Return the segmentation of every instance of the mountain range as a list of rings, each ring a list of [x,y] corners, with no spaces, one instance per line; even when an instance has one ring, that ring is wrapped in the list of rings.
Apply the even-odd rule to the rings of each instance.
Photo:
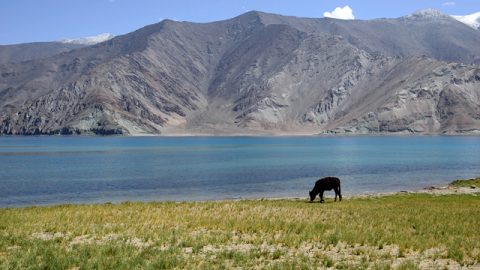
[[[480,30],[454,17],[429,9],[395,19],[351,20],[300,18],[253,11],[228,20],[209,23],[195,23],[166,20],[93,45],[55,42],[0,46],[0,134],[34,135],[39,134],[241,134],[480,134]]]

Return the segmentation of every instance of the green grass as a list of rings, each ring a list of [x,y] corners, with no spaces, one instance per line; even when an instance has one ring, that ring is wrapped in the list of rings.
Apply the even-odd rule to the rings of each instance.
[[[332,267],[339,269],[412,269],[419,268],[420,258],[435,261],[446,260],[464,265],[477,265],[480,261],[480,233],[480,198],[476,195],[450,195],[434,196],[426,194],[409,194],[378,197],[348,199],[336,204],[331,198],[324,204],[295,200],[255,200],[212,202],[196,202],[134,203],[87,205],[67,205],[10,209],[0,209],[0,269],[221,269],[237,267],[271,269],[309,269],[313,266]]]
[[[457,187],[473,187],[480,188],[480,178],[474,178],[476,179],[460,180],[456,180],[450,183],[450,186]]]

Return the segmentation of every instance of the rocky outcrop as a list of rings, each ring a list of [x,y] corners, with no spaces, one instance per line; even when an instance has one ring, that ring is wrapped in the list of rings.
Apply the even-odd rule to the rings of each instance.
[[[479,81],[475,78],[480,71],[478,67],[453,64],[438,63],[429,59],[412,59],[407,62],[414,61],[417,68],[411,70],[412,74],[398,82],[393,91],[386,92],[378,106],[368,107],[359,111],[355,111],[355,115],[350,113],[329,127],[325,132],[330,133],[351,133],[355,134],[380,133],[422,133],[433,134],[456,133],[477,133],[480,122],[479,114],[480,110],[479,95]],[[405,63],[401,63],[399,68],[404,69]]]
[[[476,63],[480,57],[480,32],[442,14],[420,13],[396,19],[364,21],[342,21],[330,19],[306,19],[254,12],[250,12],[229,20],[204,24],[164,21],[92,46],[83,47],[44,58],[0,64],[0,134],[95,134],[100,135],[125,134],[332,134],[407,133],[437,134],[477,133],[480,129],[480,68]]]

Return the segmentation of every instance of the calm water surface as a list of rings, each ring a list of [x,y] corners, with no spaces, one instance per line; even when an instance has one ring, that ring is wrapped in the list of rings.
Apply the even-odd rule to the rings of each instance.
[[[65,203],[116,202],[128,200],[141,201],[160,200],[200,200],[294,196],[307,197],[307,192],[320,176],[334,175],[342,178],[342,190],[344,194],[352,194],[419,189],[426,186],[444,184],[454,179],[480,176],[480,137],[421,137],[208,137],[0,137],[0,207]]]

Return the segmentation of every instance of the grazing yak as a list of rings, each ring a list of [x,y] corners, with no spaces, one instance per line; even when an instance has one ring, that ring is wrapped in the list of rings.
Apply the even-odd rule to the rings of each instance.
[[[336,177],[325,177],[316,181],[314,188],[309,192],[310,200],[310,202],[313,202],[318,193],[320,197],[320,202],[324,202],[323,195],[324,191],[326,190],[330,190],[334,189],[335,193],[335,202],[337,199],[337,194],[339,197],[340,202],[342,199],[340,184],[340,179]]]

